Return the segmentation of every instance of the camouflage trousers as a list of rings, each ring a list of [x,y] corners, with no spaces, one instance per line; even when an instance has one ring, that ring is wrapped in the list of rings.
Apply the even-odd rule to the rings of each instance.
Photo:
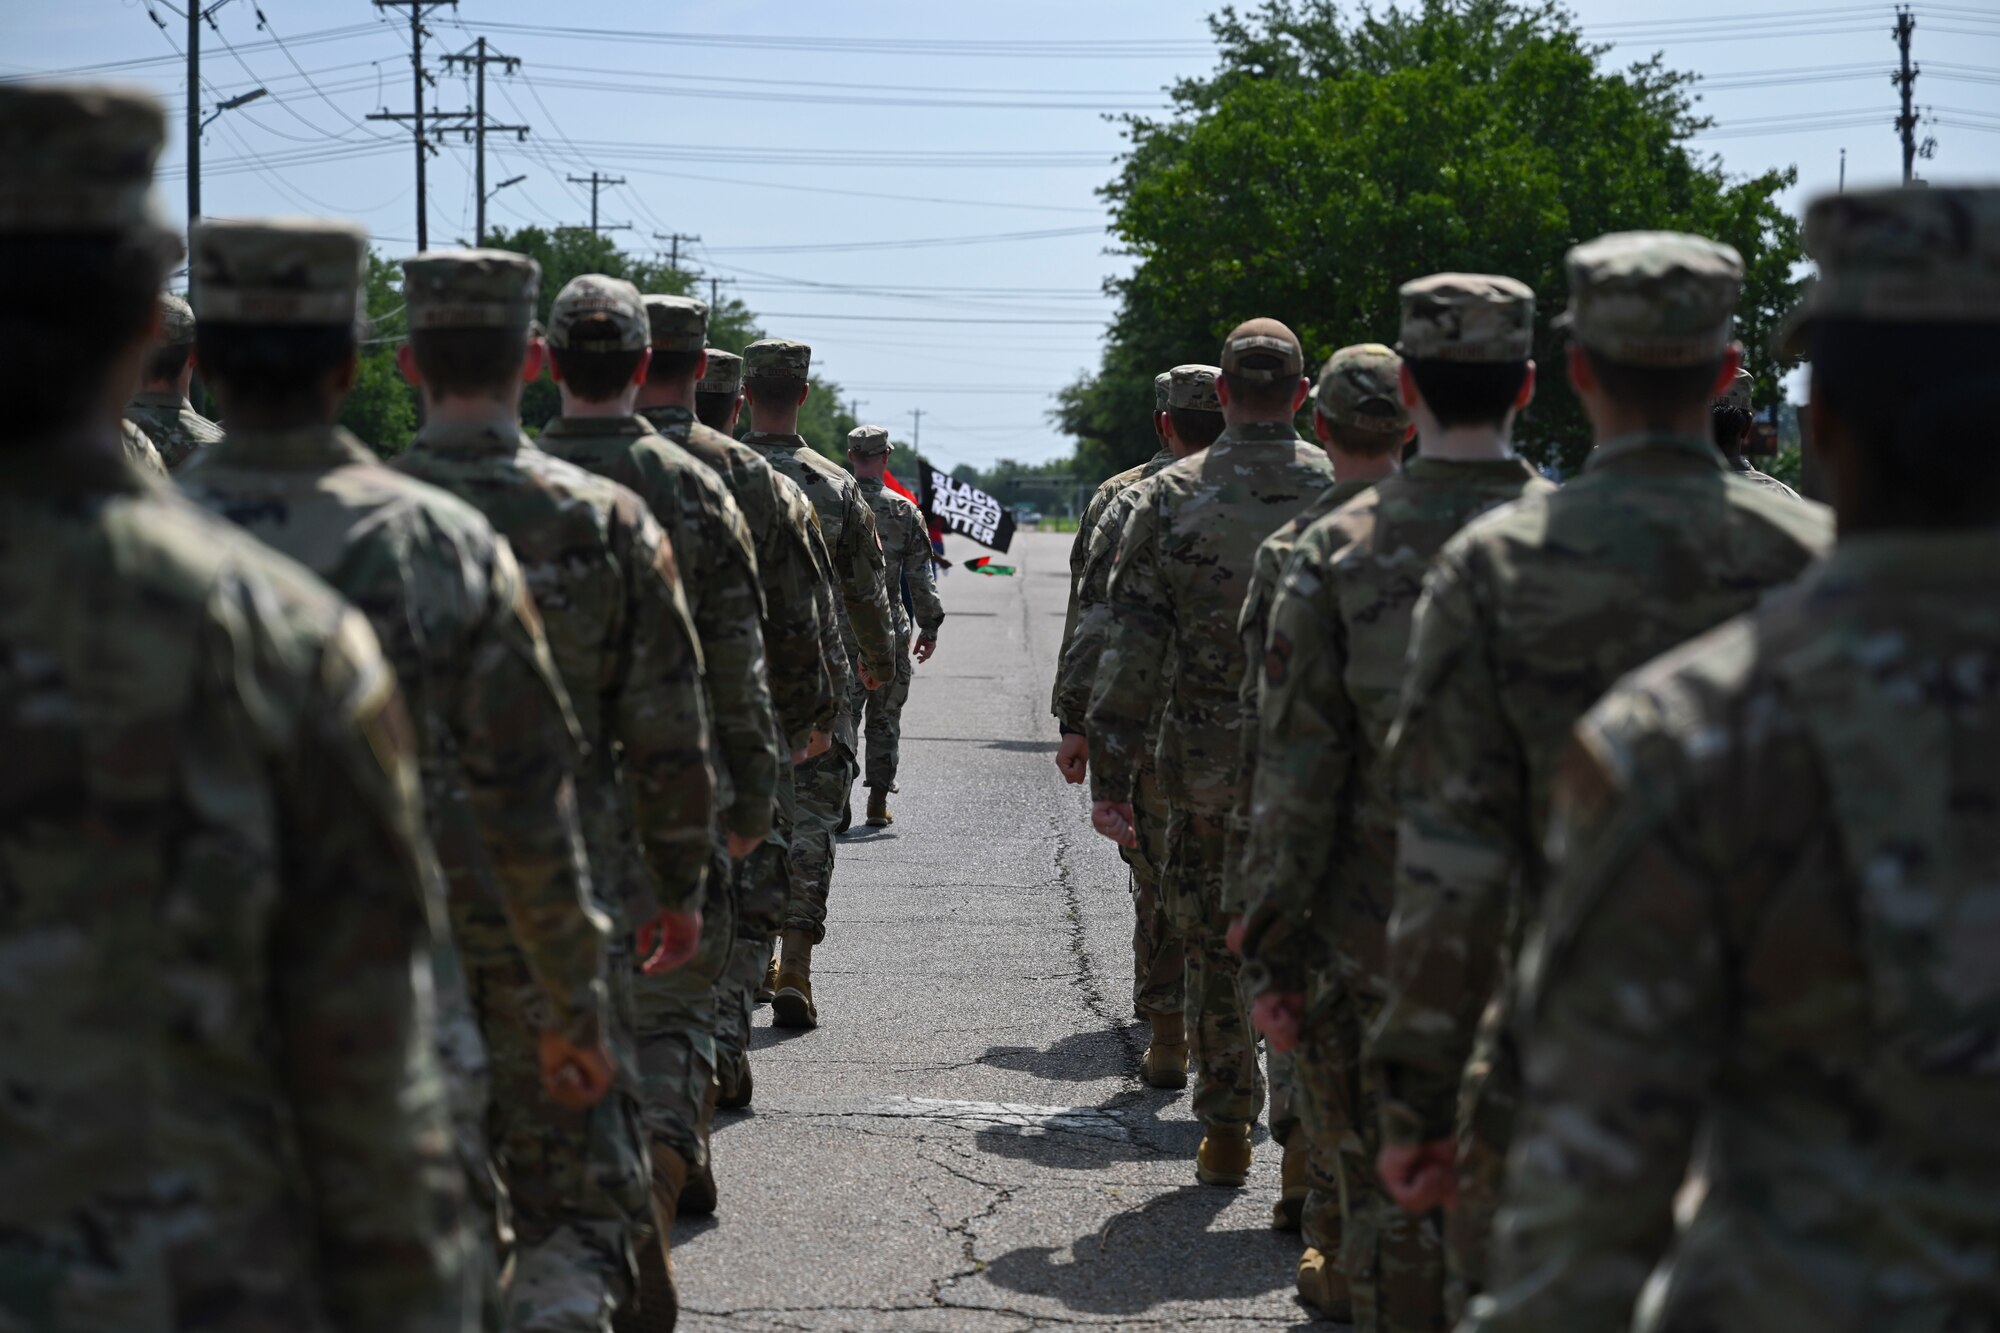
[[[894,678],[870,692],[861,685],[857,673],[850,694],[850,706],[859,721],[866,746],[864,781],[869,788],[893,789],[898,771],[902,712],[910,691],[914,674],[913,659],[909,656],[910,640],[898,639],[898,665]]]
[[[724,981],[736,941],[735,880],[727,855],[718,849],[704,898],[702,939],[695,957],[679,969],[653,976],[635,974],[633,985],[642,1120],[650,1139],[673,1149],[694,1168],[704,1163],[707,1155],[700,1124],[709,1088],[717,1073],[718,989]]]
[[[775,938],[784,927],[792,887],[791,840],[796,804],[790,764],[781,765],[772,836],[735,866],[735,935],[728,964],[715,992],[717,1015],[715,1031],[717,1074],[726,1083],[739,1079],[752,1025],[756,991],[766,972]]]
[[[1296,1055],[1297,1079],[1310,1142],[1330,1152],[1339,1221],[1337,1250],[1307,1241],[1337,1257],[1351,1288],[1356,1333],[1443,1333],[1456,1322],[1445,1309],[1445,1257],[1438,1215],[1415,1218],[1401,1211],[1383,1188],[1374,1162],[1380,1150],[1379,1114],[1385,1091],[1379,1071],[1359,1059],[1360,1038],[1380,1013],[1382,1000],[1359,994],[1330,975],[1316,978],[1309,996],[1303,1037]]]
[[[1183,938],[1169,919],[1160,887],[1159,868],[1164,864],[1169,808],[1149,763],[1140,768],[1135,804],[1140,847],[1120,850],[1129,867],[1135,915],[1133,942],[1134,964],[1134,1011],[1137,1016],[1183,1012],[1185,1003]]]
[[[791,850],[792,886],[785,913],[784,929],[807,932],[816,944],[824,938],[831,875],[835,860],[835,831],[846,812],[858,769],[850,744],[837,736],[828,752],[793,767],[792,777],[795,788],[795,820]]]
[[[1505,1164],[1518,1114],[1522,1077],[1517,1053],[1497,1003],[1485,1014],[1461,1083],[1457,1122],[1457,1172],[1458,1202],[1446,1219],[1447,1304],[1454,1320],[1462,1314],[1467,1303],[1485,1288],[1491,1233],[1503,1182]]]
[[[470,1266],[477,1270],[474,1280],[481,1295],[479,1326],[483,1333],[498,1333],[503,1315],[500,1257],[511,1241],[502,1204],[503,1195],[487,1139],[487,1120],[492,1093],[488,1049],[473,1002],[471,987],[459,948],[450,940],[438,939],[431,954],[437,1002],[436,1044],[444,1073],[457,1153],[465,1175],[473,1244]],[[519,958],[508,936],[505,953]]]
[[[1169,825],[1167,863],[1162,879],[1162,892],[1169,918],[1182,941],[1185,966],[1184,1012],[1195,1078],[1191,1110],[1204,1125],[1252,1123],[1262,1108],[1265,1091],[1254,1037],[1240,983],[1241,960],[1226,946],[1227,921],[1222,905],[1226,815],[1190,810],[1176,802]]]
[[[634,1289],[634,1247],[651,1234],[650,1170],[640,1115],[631,979],[637,969],[621,916],[609,953],[610,1024],[606,1041],[620,1072],[613,1090],[595,1107],[575,1112],[556,1105],[543,1093],[536,1044],[549,1016],[526,967],[483,969],[474,975],[474,994],[490,1049],[493,1093],[488,1125],[491,1147],[508,1194],[516,1245],[505,1327],[512,1333],[600,1333]]]

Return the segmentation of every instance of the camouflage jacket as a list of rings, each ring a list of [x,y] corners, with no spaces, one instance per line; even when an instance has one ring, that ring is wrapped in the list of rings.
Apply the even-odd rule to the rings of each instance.
[[[1359,499],[1312,523],[1295,541],[1251,662],[1257,677],[1255,775],[1241,865],[1246,994],[1306,992],[1314,975],[1336,965],[1344,985],[1378,998],[1388,993],[1382,957],[1394,889],[1395,807],[1379,762],[1398,707],[1413,614],[1431,559],[1468,520],[1497,505],[1552,489],[1522,460],[1460,461],[1420,457]]]
[[[1103,619],[1100,615],[1089,640],[1078,647],[1091,607],[1102,606],[1123,520],[1106,532],[1105,515],[1119,497],[1176,460],[1164,449],[1146,463],[1117,474],[1100,484],[1082,513],[1070,552],[1070,593],[1050,706],[1062,734],[1083,734],[1090,690],[1101,650]]]
[[[1730,469],[1737,475],[1750,482],[1782,494],[1792,499],[1802,498],[1793,488],[1779,479],[1755,468],[1746,458],[1737,457],[1729,460]]]
[[[844,738],[852,750],[854,721],[847,703],[853,690],[854,668],[843,642],[842,626],[843,614],[839,590],[840,582],[824,539],[817,512],[797,487],[792,487],[804,506],[809,549],[816,573],[816,600],[819,616],[822,660],[837,696],[837,705],[833,730]]]
[[[1570,484],[1476,520],[1448,543],[1432,566],[1416,612],[1409,665],[1388,758],[1399,817],[1395,903],[1389,936],[1391,999],[1370,1043],[1389,1080],[1385,1142],[1450,1137],[1460,1078],[1482,1010],[1505,989],[1524,925],[1533,918],[1543,880],[1541,842],[1556,765],[1573,724],[1622,673],[1753,605],[1764,592],[1791,581],[1831,543],[1831,516],[1820,506],[1794,503],[1731,475],[1707,439],[1641,434],[1600,445]]]
[[[935,640],[945,616],[938,590],[927,526],[916,505],[882,483],[857,479],[857,483],[872,512],[885,559],[885,581],[899,648],[906,653],[911,637],[912,611],[919,636]],[[911,605],[905,607],[905,594]]]
[[[672,546],[639,497],[618,485],[536,449],[516,425],[433,423],[394,461],[396,469],[450,491],[478,508],[510,544],[544,623],[546,638],[591,756],[581,807],[600,902],[624,929],[654,917],[662,908],[691,909],[702,903],[713,841],[715,775],[699,645],[682,591]]]
[[[1673,1246],[1645,1326],[1671,1333],[1704,1330],[1992,1328],[2000,1308],[2000,1141],[1999,974],[1992,962],[2000,905],[2000,853],[1991,812],[2000,789],[2000,541],[1990,532],[1848,536],[1823,566],[1752,613],[1629,676],[1579,726],[1554,797],[1550,899],[1522,966],[1527,1101],[1495,1243],[1493,1291],[1464,1327],[1483,1333],[1627,1328],[1646,1277]],[[1698,1141],[1705,1194],[1677,1236],[1673,1213]]]
[[[159,450],[164,465],[170,470],[178,469],[202,448],[219,442],[224,434],[220,427],[194,410],[188,400],[180,395],[141,391],[135,394],[126,410],[127,418],[144,431]]]
[[[1307,506],[1263,540],[1256,552],[1250,581],[1236,627],[1244,657],[1244,668],[1237,690],[1239,715],[1239,760],[1226,835],[1222,909],[1226,915],[1241,915],[1246,909],[1246,889],[1242,868],[1254,779],[1259,759],[1258,688],[1264,673],[1264,646],[1271,605],[1298,540],[1311,525],[1369,489],[1375,482],[1368,480],[1336,481]]]
[[[1131,801],[1141,751],[1153,741],[1146,726],[1152,702],[1165,688],[1167,698],[1156,745],[1162,790],[1174,805],[1226,817],[1234,793],[1241,717],[1236,694],[1245,663],[1236,629],[1259,543],[1333,482],[1331,464],[1323,450],[1300,439],[1288,422],[1232,426],[1210,447],[1175,463],[1134,489],[1133,512],[1123,529],[1108,590],[1109,626],[1086,717],[1095,800]]]
[[[86,438],[13,442],[0,480],[0,724],[9,740],[6,892],[0,896],[0,1078],[9,1090],[0,1119],[1,1325],[17,1329],[460,1333],[469,1317],[463,1177],[453,1154],[432,1025],[430,951],[445,918],[423,831],[411,735],[393,681],[365,621],[311,575],[136,473],[110,428]]]
[[[841,610],[839,618],[844,652],[851,657],[857,651],[880,681],[893,679],[898,665],[894,625],[884,578],[885,558],[871,512],[851,474],[818,453],[798,435],[773,435],[752,431],[742,441],[756,450],[773,468],[796,483],[811,501],[819,518],[821,533],[839,583]]]
[[[722,479],[742,512],[753,539],[764,601],[763,637],[773,704],[784,739],[794,749],[804,746],[813,728],[831,729],[837,708],[820,645],[817,574],[805,529],[810,507],[795,483],[777,473],[755,450],[699,422],[688,408],[674,405],[643,409],[641,415],[662,435],[685,449]]]
[[[162,476],[167,474],[166,465],[157,448],[145,431],[128,419],[124,419],[119,424],[123,453],[143,470]]]
[[[685,450],[660,435],[640,416],[601,419],[560,417],[548,423],[537,442],[543,450],[629,488],[647,502],[671,542],[702,651],[717,756],[722,828],[741,836],[761,839],[771,831],[779,764],[788,758],[772,705],[762,631],[765,610],[751,533],[742,513],[717,475]]]
[[[428,824],[445,873],[455,942],[471,969],[521,953],[551,1008],[551,1029],[587,1041],[600,1030],[606,921],[592,909],[589,871],[577,813],[574,775],[581,765],[581,743],[531,600],[511,552],[481,515],[459,499],[390,470],[344,429],[320,426],[282,433],[238,429],[188,462],[176,477],[188,497],[320,575],[368,618],[398,679],[419,742]]]

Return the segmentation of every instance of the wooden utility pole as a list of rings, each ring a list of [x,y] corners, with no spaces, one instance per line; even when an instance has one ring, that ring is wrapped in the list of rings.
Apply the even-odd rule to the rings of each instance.
[[[591,217],[588,229],[595,235],[601,235],[604,230],[630,230],[631,223],[600,226],[599,199],[601,189],[606,186],[626,184],[625,178],[604,176],[594,169],[588,177],[568,176],[569,183],[589,185],[591,190]],[[581,228],[569,228],[576,231]]]
[[[476,96],[473,127],[464,131],[467,138],[475,141],[476,210],[475,245],[484,246],[486,233],[486,210],[489,194],[486,188],[486,135],[489,131],[517,133],[517,141],[524,141],[529,130],[528,126],[488,124],[486,110],[486,69],[489,64],[503,65],[509,73],[519,69],[519,58],[489,52],[487,38],[478,37],[473,50],[444,56],[446,63],[474,69],[476,73]]]
[[[417,246],[420,251],[428,248],[427,208],[427,157],[432,148],[426,141],[424,91],[427,76],[423,68],[422,45],[425,31],[421,22],[426,11],[448,5],[456,8],[458,0],[371,0],[377,8],[407,7],[409,16],[413,81],[413,110],[407,113],[375,112],[368,119],[411,123],[415,149]],[[471,119],[474,113],[465,111],[452,113],[431,113],[431,121]]]
[[[1902,172],[1904,185],[1908,185],[1914,177],[1914,163],[1918,150],[1914,132],[1917,124],[1913,101],[1914,81],[1920,71],[1911,65],[1911,42],[1915,25],[1914,15],[1907,7],[1899,7],[1893,34],[1899,46],[1900,68],[1894,79],[1900,90],[1901,112],[1896,122],[1902,145]]]
[[[681,242],[697,243],[701,240],[700,236],[675,232],[666,234],[652,233],[653,240],[669,242],[670,248],[670,267],[679,270],[679,251]]]

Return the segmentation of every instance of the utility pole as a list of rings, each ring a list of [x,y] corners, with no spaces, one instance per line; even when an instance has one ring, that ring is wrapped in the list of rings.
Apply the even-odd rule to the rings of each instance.
[[[924,413],[922,409],[912,409],[913,425],[913,433],[912,448],[914,452],[920,450],[920,438],[921,418]]]
[[[588,229],[594,234],[600,234],[606,230],[630,230],[631,223],[600,226],[599,215],[599,197],[601,189],[606,186],[626,184],[625,178],[604,176],[594,169],[588,177],[567,176],[568,182],[575,184],[588,184],[591,189],[591,219]],[[569,230],[580,230],[583,228],[569,228]]]
[[[1902,144],[1903,183],[1907,186],[1913,178],[1917,147],[1914,133],[1917,119],[1913,106],[1914,81],[1920,71],[1911,64],[1911,42],[1915,25],[1914,15],[1907,7],[1899,7],[1893,33],[1900,50],[1900,70],[1892,79],[1899,87],[1901,98],[1901,113],[1896,121]]]
[[[447,65],[455,64],[476,70],[476,98],[473,128],[463,131],[467,140],[476,140],[475,158],[476,192],[478,198],[476,215],[475,244],[484,247],[486,231],[486,207],[489,196],[486,186],[486,133],[490,131],[517,133],[517,141],[524,141],[529,128],[521,125],[489,125],[486,112],[486,67],[490,64],[502,65],[510,73],[518,69],[521,62],[518,58],[489,52],[487,38],[478,38],[472,51],[446,55],[444,59]]]
[[[187,116],[186,139],[187,167],[187,222],[190,236],[201,211],[201,173],[200,82],[199,75],[200,53],[200,25],[203,15],[200,0],[188,0],[186,49],[187,53]],[[190,283],[192,287],[193,268],[190,264]]]
[[[1845,170],[1846,166],[1847,151],[1844,147],[1840,149],[1838,193],[1844,193]]]
[[[426,167],[431,146],[426,142],[425,130],[424,87],[427,77],[422,64],[423,16],[429,10],[448,5],[456,8],[457,0],[371,0],[377,9],[403,7],[409,10],[411,57],[413,72],[413,110],[408,113],[375,112],[368,115],[369,120],[408,121],[412,124],[416,158],[416,198],[417,246],[420,251],[428,248]],[[471,119],[473,112],[431,113],[432,121]]]
[[[709,280],[711,289],[710,311],[712,312],[719,308],[719,279],[712,275]]]
[[[697,243],[701,240],[701,236],[684,234],[676,232],[665,234],[655,232],[650,234],[657,241],[664,241],[670,243],[670,267],[679,270],[679,250],[681,242]]]

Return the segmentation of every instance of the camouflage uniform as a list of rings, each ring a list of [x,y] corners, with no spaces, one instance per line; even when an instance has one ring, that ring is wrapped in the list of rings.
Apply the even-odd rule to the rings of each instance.
[[[681,569],[706,669],[706,685],[726,789],[721,825],[725,831],[762,841],[771,831],[777,774],[790,758],[773,713],[763,651],[764,605],[751,535],[739,509],[716,473],[636,416],[603,418],[562,416],[548,423],[537,443],[550,453],[625,485],[645,499],[668,536]],[[704,1110],[715,1071],[716,988],[727,968],[735,936],[734,868],[718,833],[704,910],[703,944],[693,962],[665,974],[635,978],[639,1047],[647,1126],[654,1139],[670,1146],[698,1172],[706,1166]],[[567,283],[552,304],[547,336],[555,349],[578,347],[581,333],[631,351],[655,342],[651,321],[638,290],[621,280],[586,274]]]
[[[1802,498],[1784,482],[1757,469],[1742,454],[1725,452],[1726,460],[1733,471],[1747,480],[1793,499]],[[1739,368],[1729,388],[1716,399],[1716,405],[1733,407],[1747,414],[1754,410],[1754,377],[1747,369]]]
[[[367,624],[305,570],[186,505],[128,463],[109,420],[10,442],[0,489],[0,725],[12,746],[5,798],[6,890],[0,916],[0,1078],[9,1090],[0,1119],[0,1327],[67,1333],[111,1329],[184,1333],[462,1333],[471,1318],[466,1217],[432,1026],[430,955],[444,912],[421,822],[414,751],[395,687]],[[162,273],[179,258],[179,240],[158,223],[146,186],[165,134],[163,109],[147,95],[100,87],[17,84],[0,89],[0,264],[26,260],[18,239],[64,232],[157,249]]]
[[[1299,439],[1289,422],[1232,425],[1209,449],[1175,463],[1136,488],[1111,575],[1105,644],[1086,717],[1095,800],[1131,801],[1142,751],[1156,747],[1161,786],[1173,809],[1161,886],[1169,917],[1183,938],[1186,969],[1185,1015],[1199,1075],[1192,1101],[1196,1117],[1209,1127],[1246,1125],[1255,1119],[1265,1094],[1238,982],[1239,961],[1226,945],[1221,893],[1226,832],[1240,752],[1237,689],[1244,667],[1236,628],[1258,544],[1332,482],[1331,466],[1323,450]],[[1245,357],[1270,352],[1271,335],[1248,334],[1225,345],[1222,369],[1227,373]],[[1295,378],[1300,372],[1297,343],[1290,339],[1278,369],[1247,372]],[[1147,727],[1152,701],[1166,691],[1166,705],[1156,740]]]
[[[146,433],[160,453],[163,463],[170,470],[178,469],[201,448],[218,442],[223,435],[219,426],[196,412],[185,396],[142,390],[134,394],[126,410],[126,417]],[[195,319],[186,299],[167,293],[160,294],[162,331],[161,346],[191,346],[195,339]]]
[[[792,751],[805,748],[813,730],[833,731],[838,706],[821,646],[819,599],[821,581],[810,543],[811,507],[794,483],[777,473],[755,450],[697,421],[691,409],[677,404],[639,409],[651,427],[717,473],[739,507],[751,532],[764,602],[763,636],[773,705],[782,742]],[[780,755],[771,836],[732,868],[736,937],[717,989],[714,1039],[717,1074],[726,1089],[740,1086],[756,990],[763,977],[791,892],[792,782],[789,755]],[[670,351],[700,350],[704,345],[707,305],[690,297],[644,296],[653,348]],[[740,359],[735,359],[735,373],[726,385],[702,380],[696,392],[736,391],[740,382]]]
[[[475,1014],[469,995],[512,985],[536,994],[554,1032],[583,1047],[602,1040],[606,919],[594,911],[572,776],[580,763],[580,743],[532,601],[511,552],[479,513],[454,497],[393,472],[343,429],[320,423],[286,431],[238,429],[185,464],[178,478],[189,497],[320,574],[368,617],[399,679],[418,737],[429,827],[444,870],[453,931],[440,959],[440,1024],[463,1152],[476,1194],[493,1212],[485,1131],[488,1108],[487,1052],[536,1068],[538,1031],[503,1029]],[[255,301],[259,324],[286,323],[288,303],[345,292],[358,304],[366,238],[352,226],[266,222],[204,223],[195,229],[191,267],[201,282],[205,303]],[[276,290],[277,267],[296,284]]]
[[[834,601],[832,621],[840,636],[839,660],[851,661],[857,652],[880,682],[893,680],[897,666],[895,633],[884,583],[884,556],[871,511],[850,474],[814,450],[799,436],[752,432],[743,437],[773,468],[797,484],[814,506],[839,595]],[[846,810],[849,791],[858,772],[856,722],[851,706],[842,706],[832,750],[794,768],[797,821],[793,852],[794,894],[786,910],[785,930],[801,932],[816,942],[824,938],[827,899],[834,858],[834,831]],[[811,349],[803,343],[769,339],[752,344],[743,352],[747,376],[806,382]]]
[[[1505,1027],[1505,1001],[1522,930],[1537,912],[1544,876],[1539,839],[1555,765],[1571,725],[1621,672],[1749,607],[1766,590],[1790,581],[1824,549],[1832,533],[1823,508],[1792,503],[1731,476],[1707,437],[1643,434],[1601,442],[1572,482],[1474,521],[1442,548],[1419,601],[1401,708],[1390,742],[1393,790],[1399,815],[1395,904],[1389,930],[1390,997],[1368,1052],[1384,1066],[1383,1135],[1392,1144],[1460,1139],[1460,1202],[1447,1221],[1455,1301],[1481,1285],[1488,1228],[1512,1121],[1517,1070]],[[1623,233],[1588,242],[1568,255],[1573,332],[1583,345],[1611,359],[1660,368],[1713,362],[1725,355],[1742,269],[1735,251],[1704,239],[1672,233]]]
[[[1308,1248],[1330,1256],[1340,1252],[1341,1238],[1338,1152],[1353,1130],[1342,1103],[1299,1081],[1297,1056],[1266,1047],[1272,1138],[1285,1148],[1284,1179],[1275,1219],[1281,1229],[1301,1229]],[[1244,857],[1249,835],[1253,782],[1259,759],[1258,688],[1264,673],[1266,628],[1281,576],[1303,531],[1373,486],[1373,479],[1341,479],[1259,545],[1237,628],[1246,663],[1239,690],[1241,756],[1228,833],[1223,894],[1224,916],[1241,917],[1249,910]],[[1399,360],[1393,350],[1378,344],[1360,344],[1336,350],[1322,368],[1315,391],[1316,413],[1346,429],[1383,435],[1387,449],[1400,442],[1410,423],[1399,401]],[[1358,1051],[1347,1049],[1337,1065],[1322,1059],[1320,1086],[1331,1086],[1358,1062]],[[1310,1127],[1296,1143],[1292,1140],[1302,1121]],[[1325,1045],[1327,1056],[1342,1055],[1332,1044]]]
[[[899,755],[901,714],[913,679],[913,637],[935,641],[945,615],[939,596],[927,526],[917,506],[879,481],[856,478],[856,483],[870,507],[885,557],[885,584],[892,613],[897,664],[892,678],[884,679],[877,691],[866,691],[857,680],[849,698],[849,708],[864,721],[867,744],[865,785],[883,792],[894,789]],[[849,453],[878,456],[889,453],[891,446],[886,428],[863,426],[848,434]]]
[[[450,491],[477,507],[510,543],[544,620],[546,637],[593,759],[583,776],[585,835],[597,873],[598,904],[614,922],[610,965],[612,1050],[621,1070],[617,1090],[588,1112],[573,1112],[526,1096],[532,1070],[494,1068],[500,1108],[520,1107],[496,1124],[492,1135],[513,1191],[520,1245],[511,1326],[518,1329],[596,1329],[630,1293],[632,1250],[652,1227],[649,1171],[636,1081],[633,928],[663,907],[686,910],[701,906],[713,848],[714,777],[699,650],[669,541],[633,492],[538,450],[512,421],[497,419],[486,423],[432,421],[394,464],[398,469]],[[530,263],[517,256],[483,251],[418,257],[406,263],[406,289],[418,308],[431,299],[446,307],[459,264],[498,269]],[[479,998],[509,1022],[534,1023],[534,999],[515,988]],[[430,316],[413,311],[413,328]]]
[[[1333,1126],[1308,1128],[1318,1142],[1337,1138],[1344,1229],[1340,1265],[1350,1283],[1357,1330],[1437,1330],[1445,1326],[1443,1257],[1437,1217],[1409,1218],[1384,1194],[1375,1168],[1381,1091],[1374,1067],[1361,1063],[1358,1039],[1377,1020],[1389,990],[1383,958],[1395,879],[1396,810],[1381,758],[1397,708],[1413,614],[1430,560],[1456,531],[1482,511],[1552,489],[1520,458],[1459,461],[1418,455],[1403,472],[1305,531],[1283,577],[1264,646],[1259,720],[1261,743],[1245,868],[1249,884],[1244,947],[1246,992],[1306,995],[1308,1017],[1298,1065],[1308,1107],[1332,1110]],[[1533,294],[1517,281],[1484,275],[1443,274],[1403,285],[1401,351],[1424,360],[1501,364],[1527,360],[1532,349]]]
[[[167,476],[167,467],[156,446],[143,429],[127,419],[119,422],[120,441],[124,455],[142,470],[160,476]]]
[[[1173,454],[1163,449],[1143,465],[1121,472],[1101,483],[1083,512],[1071,553],[1072,591],[1051,706],[1063,734],[1083,735],[1090,692],[1097,671],[1108,612],[1103,607],[1118,540],[1131,507],[1121,501],[1143,481],[1175,462]],[[1136,1016],[1181,1014],[1184,1006],[1184,966],[1180,935],[1169,923],[1158,887],[1159,866],[1164,862],[1164,837],[1170,815],[1160,790],[1152,751],[1149,746],[1139,754],[1134,803],[1140,846],[1118,850],[1128,866],[1135,912],[1133,1005]],[[1163,372],[1155,379],[1156,411],[1167,411],[1171,372]],[[1148,720],[1149,734],[1158,735],[1158,709]]]
[[[1994,1047],[1993,921],[2000,920],[2000,878],[1989,810],[2000,782],[1993,662],[2000,653],[2000,545],[1991,528],[1847,532],[1826,563],[1746,615],[1629,675],[1583,719],[1556,783],[1550,843],[1554,876],[1539,928],[1523,959],[1524,1110],[1495,1239],[1493,1292],[1475,1303],[1467,1328],[1482,1333],[1645,1327],[1671,1333],[1693,1330],[1993,1328],[2000,1305],[1994,1125],[2000,1116]],[[1821,275],[1787,331],[1795,340],[1823,316],[1889,328],[1912,322],[2000,325],[2000,190],[1931,188],[1822,197],[1807,208],[1804,237]],[[1684,1228],[1673,1219],[1698,1141],[1704,1193]],[[1650,1273],[1645,1316],[1633,1313]]]

